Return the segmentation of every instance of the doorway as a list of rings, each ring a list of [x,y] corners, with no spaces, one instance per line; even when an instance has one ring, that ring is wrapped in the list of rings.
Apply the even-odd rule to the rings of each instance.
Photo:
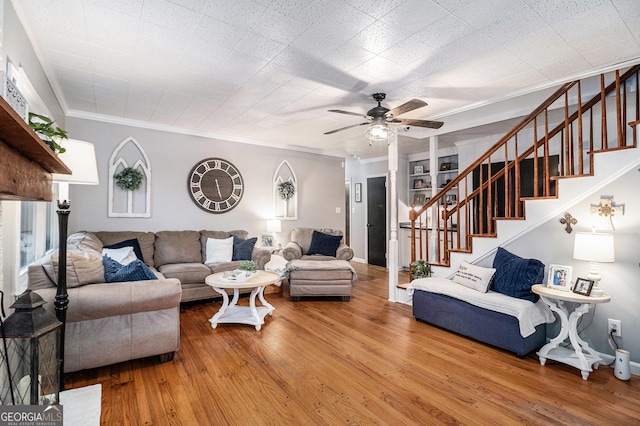
[[[386,222],[387,224],[386,176],[381,177],[367,178],[367,261],[369,264],[386,267],[387,249]]]

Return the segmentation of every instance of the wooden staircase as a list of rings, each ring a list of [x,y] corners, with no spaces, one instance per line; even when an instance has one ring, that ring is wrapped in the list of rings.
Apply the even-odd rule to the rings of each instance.
[[[595,88],[591,80],[576,80],[563,85],[537,108],[436,194],[424,206],[412,206],[409,217],[411,224],[411,261],[426,259],[434,266],[450,267],[452,253],[472,253],[474,238],[497,237],[497,221],[525,220],[526,216],[526,202],[530,200],[556,199],[560,189],[558,183],[563,179],[594,176],[594,156],[599,153],[617,151],[635,148],[638,142],[637,127],[640,123],[640,94],[638,88],[640,65],[636,65],[621,74],[620,70],[607,74],[602,74]],[[456,194],[457,204],[447,205],[447,195]],[[589,100],[583,101],[583,92],[593,94]]]

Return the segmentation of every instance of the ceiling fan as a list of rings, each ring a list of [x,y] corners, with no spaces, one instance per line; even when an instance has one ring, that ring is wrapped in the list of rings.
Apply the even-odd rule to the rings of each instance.
[[[367,121],[326,132],[323,134],[332,134],[355,127],[365,125],[370,125],[367,134],[371,142],[377,140],[387,140],[389,136],[393,133],[393,128],[387,124],[391,123],[437,129],[441,127],[444,123],[439,121],[433,121],[414,119],[406,119],[396,118],[400,115],[427,105],[427,103],[418,99],[413,99],[397,107],[390,110],[382,106],[381,103],[386,97],[386,93],[375,93],[371,96],[379,105],[369,110],[365,116],[359,113],[340,110],[328,110],[331,112],[364,117]]]

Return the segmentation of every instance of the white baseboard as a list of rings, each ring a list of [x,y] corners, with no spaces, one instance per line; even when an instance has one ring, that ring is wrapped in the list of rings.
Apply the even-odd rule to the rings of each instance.
[[[630,362],[630,370],[633,375],[640,376],[640,363],[634,362]],[[611,364],[612,370],[613,368],[613,363],[615,359],[615,356],[607,354],[599,353],[602,358],[604,359],[606,364]]]

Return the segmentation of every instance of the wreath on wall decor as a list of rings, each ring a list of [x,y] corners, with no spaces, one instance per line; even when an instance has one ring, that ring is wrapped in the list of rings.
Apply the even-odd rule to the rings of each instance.
[[[287,200],[288,200],[294,196],[295,192],[295,187],[293,183],[289,181],[286,181],[279,184],[278,185],[278,192],[282,199]]]
[[[137,190],[141,185],[144,176],[141,172],[135,169],[130,167],[125,167],[121,172],[117,173],[114,177],[116,181],[116,185],[121,189],[130,191]]]

